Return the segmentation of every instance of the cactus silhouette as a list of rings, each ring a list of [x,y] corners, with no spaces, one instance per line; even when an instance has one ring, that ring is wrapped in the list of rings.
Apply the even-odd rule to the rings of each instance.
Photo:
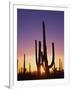
[[[17,60],[17,74],[18,72],[18,58]]]
[[[35,40],[35,50],[36,62],[38,73],[39,75],[40,71],[40,57],[41,47],[41,42],[39,40],[39,48],[38,57],[39,59],[37,59],[37,40]]]
[[[55,54],[54,49],[54,42],[52,42],[52,61],[50,65],[48,65],[47,51],[46,42],[45,28],[45,24],[43,20],[42,26],[43,24],[43,51],[41,51],[41,41],[39,41],[38,48],[38,52],[37,49],[37,40],[35,40],[35,57],[36,55],[35,59],[36,57],[36,62],[38,73],[40,73],[40,65],[42,65],[43,66],[46,73],[48,74],[49,73],[49,69],[54,65]],[[37,54],[37,53],[38,53],[39,54]],[[38,55],[38,58],[37,56]]]
[[[63,69],[62,62],[60,58],[59,59],[59,71],[62,71]]]
[[[25,64],[25,53],[24,55],[24,62],[23,67],[24,69],[23,70],[24,75],[26,71]]]
[[[29,62],[29,71],[31,74],[31,64]]]

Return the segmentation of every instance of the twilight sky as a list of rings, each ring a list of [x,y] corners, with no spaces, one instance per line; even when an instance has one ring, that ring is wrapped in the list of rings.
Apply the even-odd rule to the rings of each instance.
[[[52,58],[51,60],[52,56],[52,44],[50,43],[54,42],[55,46],[55,61],[57,69],[59,66],[59,58],[61,58],[63,64],[64,62],[64,11],[59,11],[43,10],[35,10],[21,9],[17,9],[17,57],[19,61],[20,64],[18,65],[21,67],[23,63],[23,55],[25,52],[26,58],[26,66],[28,70],[28,66],[30,62],[32,69],[36,70],[34,69],[36,68],[35,59],[35,40],[39,40],[37,41],[41,40],[41,42],[43,38],[43,34],[42,29],[43,31],[42,25],[42,21],[46,22],[45,23],[46,38],[47,48],[47,52],[49,63],[50,65]]]

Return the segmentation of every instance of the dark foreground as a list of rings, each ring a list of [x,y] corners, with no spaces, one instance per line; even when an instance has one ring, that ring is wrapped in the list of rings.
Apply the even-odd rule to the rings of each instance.
[[[49,75],[42,74],[44,73],[40,74],[37,74],[37,72],[29,73],[23,74],[25,73],[20,73],[17,75],[17,79],[18,81],[27,80],[33,80],[46,79],[59,79],[64,78],[64,71],[58,71],[54,73],[50,73]]]

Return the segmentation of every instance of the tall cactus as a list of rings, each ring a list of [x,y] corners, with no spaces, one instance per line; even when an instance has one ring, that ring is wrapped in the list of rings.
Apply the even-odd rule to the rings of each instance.
[[[59,71],[62,71],[63,69],[62,62],[60,58],[59,59]]]
[[[25,53],[24,55],[24,62],[23,66],[24,70],[23,68],[24,75],[26,70],[25,65]]]
[[[36,60],[36,64],[38,72],[39,75],[40,71],[40,58],[41,46],[41,41],[39,41],[39,48],[38,52],[39,50],[38,55],[38,60],[37,57],[37,40],[35,40],[35,54],[36,58],[35,56]]]
[[[43,24],[43,51],[41,51],[41,41],[39,41],[38,55],[38,59],[37,56],[37,40],[35,40],[35,49],[36,63],[38,72],[41,72],[39,71],[41,63],[42,65],[43,66],[45,67],[45,73],[46,71],[48,75],[49,71],[49,67],[50,69],[54,64],[55,66],[54,61],[55,57],[54,46],[54,42],[52,42],[52,61],[50,65],[48,65],[47,51],[46,42],[45,28],[45,25],[44,20],[42,24]],[[45,66],[44,66],[43,61],[45,64]]]
[[[29,62],[29,73],[31,73],[31,64]]]
[[[35,53],[36,63],[37,65],[37,40],[35,40]]]
[[[17,74],[18,72],[18,58],[17,60]]]

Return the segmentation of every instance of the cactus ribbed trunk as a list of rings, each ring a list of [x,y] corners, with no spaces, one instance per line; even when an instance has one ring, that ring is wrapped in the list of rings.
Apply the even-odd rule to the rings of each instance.
[[[37,56],[37,40],[35,40],[35,50],[36,62],[38,73],[40,73],[40,66],[41,64],[44,68],[45,72],[48,78],[49,73],[49,69],[54,65],[55,68],[54,58],[55,59],[54,45],[54,43],[52,43],[52,61],[50,65],[48,65],[47,51],[46,42],[45,28],[45,24],[43,20],[42,24],[43,28],[43,51],[41,51],[41,41],[39,41],[38,52],[38,59]],[[45,65],[43,63],[44,61]]]

